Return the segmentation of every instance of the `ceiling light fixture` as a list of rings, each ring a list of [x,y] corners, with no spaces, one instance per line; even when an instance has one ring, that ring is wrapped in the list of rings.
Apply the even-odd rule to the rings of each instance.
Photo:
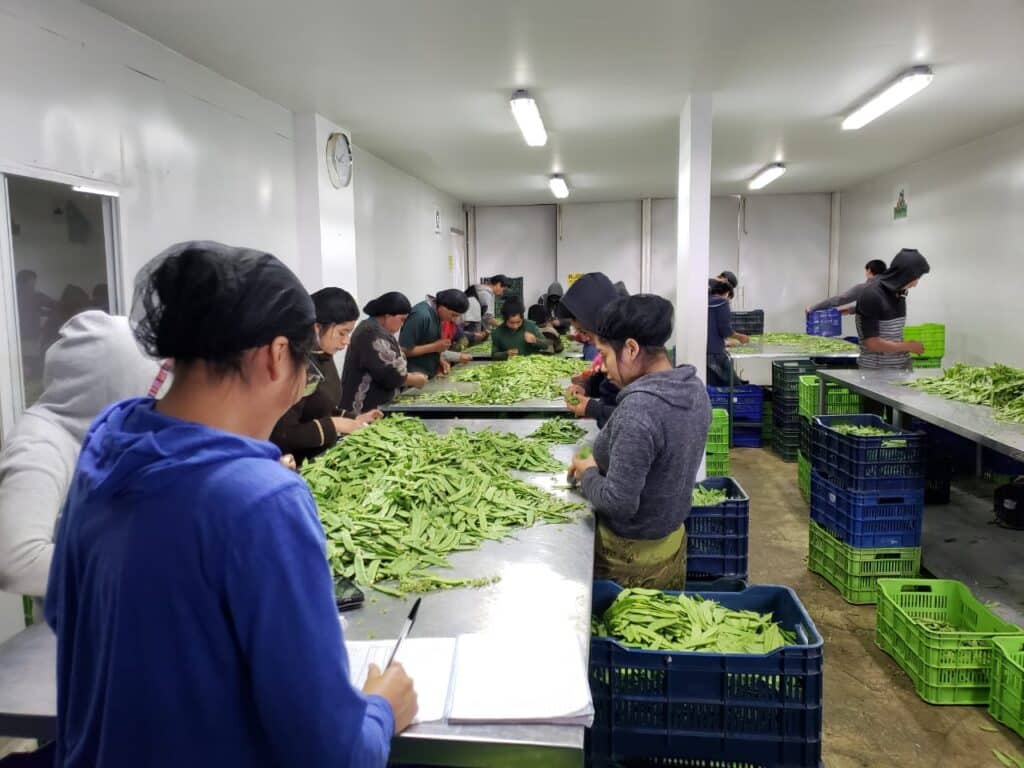
[[[119,192],[113,189],[96,187],[84,185],[77,185],[72,187],[73,191],[82,193],[100,195],[110,197],[119,197]]]
[[[549,186],[553,195],[559,199],[566,199],[569,195],[569,189],[563,176],[557,174],[551,176],[549,180]]]
[[[525,90],[519,90],[514,93],[510,102],[512,113],[528,146],[544,146],[547,141],[547,134],[536,103]]]
[[[755,175],[748,185],[750,190],[757,190],[761,189],[780,177],[786,173],[786,166],[782,163],[771,163]]]
[[[852,112],[843,121],[842,130],[857,130],[894,108],[925,88],[932,82],[933,74],[930,66],[913,66]]]

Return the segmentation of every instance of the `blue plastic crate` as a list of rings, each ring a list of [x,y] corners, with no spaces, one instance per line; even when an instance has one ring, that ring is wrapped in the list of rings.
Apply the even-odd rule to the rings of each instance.
[[[733,436],[732,441],[734,447],[748,447],[759,448],[762,444],[762,425],[759,421],[755,423],[735,423],[733,427]]]
[[[796,631],[801,642],[764,655],[649,651],[626,648],[610,638],[590,638],[590,680],[595,709],[594,725],[588,734],[589,758],[595,761],[674,758],[682,764],[728,765],[732,763],[770,768],[818,768],[821,757],[822,701],[822,638],[794,592],[785,586],[757,585],[738,592],[697,592],[732,609],[771,613],[786,629]],[[595,581],[593,589],[593,614],[598,617],[609,607],[622,588],[610,581]]]
[[[729,499],[721,504],[709,507],[693,507],[686,522],[687,540],[687,581],[695,580],[706,581],[723,577],[746,578],[748,573],[749,497],[734,479],[727,477],[709,477],[697,484],[707,489],[724,490],[728,495]]]
[[[811,457],[812,467],[844,490],[862,492],[899,492],[923,489],[925,464],[924,459],[924,434],[917,432],[896,429],[876,415],[860,415],[815,416],[811,434]],[[849,424],[878,427],[888,430],[885,436],[861,437],[839,433],[830,427],[839,424]]]
[[[763,394],[761,387],[756,385],[735,385],[732,389],[732,401],[730,409],[730,391],[729,387],[722,387],[708,386],[707,389],[713,408],[725,408],[731,410],[732,420],[758,421],[762,418]]]
[[[826,336],[833,337],[842,335],[842,316],[838,309],[826,309],[808,313],[806,317],[806,331],[808,335]]]
[[[856,493],[847,491],[832,483],[819,472],[811,470],[811,487],[810,518],[843,542],[855,548],[899,548],[920,546],[924,508],[924,489],[895,493]]]

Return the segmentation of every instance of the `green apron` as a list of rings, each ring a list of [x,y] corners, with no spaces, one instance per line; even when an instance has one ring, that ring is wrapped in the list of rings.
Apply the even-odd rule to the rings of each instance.
[[[619,536],[598,520],[595,530],[594,579],[609,579],[624,587],[638,587],[669,590],[684,590],[686,579],[687,538],[685,525],[663,538],[651,540],[628,539]]]

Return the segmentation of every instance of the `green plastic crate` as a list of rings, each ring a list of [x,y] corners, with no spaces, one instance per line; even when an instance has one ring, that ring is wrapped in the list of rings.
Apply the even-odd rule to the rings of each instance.
[[[728,453],[730,440],[729,431],[729,415],[726,409],[712,408],[712,418],[707,440],[706,449],[706,453],[711,454],[715,454]]]
[[[1001,619],[974,597],[962,582],[950,580],[909,579],[883,579],[878,580],[878,598],[876,642],[881,649],[893,657],[910,677],[919,696],[930,704],[947,704],[983,705],[989,703],[992,660],[992,640],[994,636],[1024,635],[1024,630]],[[944,622],[958,629],[953,632],[941,632],[925,628],[918,622],[924,620]]]
[[[799,490],[806,503],[810,501],[810,484],[811,468],[810,461],[799,449],[797,455],[798,481]]]
[[[854,548],[839,540],[813,521],[810,521],[808,569],[822,576],[835,587],[848,603],[861,605],[877,603],[877,583],[880,578],[912,578],[917,576],[920,570],[921,548]]]
[[[920,341],[924,346],[924,353],[914,358],[942,358],[945,353],[945,324],[933,323],[928,323],[920,325],[904,327],[903,337],[905,341]]]
[[[799,400],[798,411],[800,415],[810,418],[819,415],[834,415],[857,414],[862,413],[862,401],[860,395],[852,392],[846,388],[831,382],[826,382],[826,410],[824,414],[819,413],[819,377],[814,375],[801,375],[799,379]]]
[[[729,453],[721,454],[708,453],[706,456],[706,472],[707,476],[729,476]]]
[[[993,639],[993,662],[991,680],[991,692],[989,704],[989,714],[1024,738],[1024,637],[1000,637]]]
[[[923,369],[937,369],[942,367],[942,358],[913,357],[913,366],[914,370]]]

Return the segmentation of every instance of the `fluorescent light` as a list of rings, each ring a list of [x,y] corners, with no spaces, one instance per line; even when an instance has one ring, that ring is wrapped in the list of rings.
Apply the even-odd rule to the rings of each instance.
[[[552,175],[549,180],[549,186],[553,195],[559,199],[566,199],[569,195],[569,190],[565,179],[560,175]]]
[[[536,103],[524,89],[515,92],[510,102],[513,115],[516,120],[526,142],[530,146],[544,146],[547,141],[547,134]]]
[[[780,177],[786,173],[786,166],[782,163],[772,163],[767,166],[758,173],[749,183],[749,190],[757,190],[761,189]]]
[[[934,77],[929,66],[917,66],[908,70],[870,99],[847,116],[842,123],[843,130],[857,130],[900,104],[929,85]]]
[[[85,185],[77,185],[72,187],[73,191],[84,193],[113,197],[119,197],[119,192],[115,190],[107,188],[94,187]]]

